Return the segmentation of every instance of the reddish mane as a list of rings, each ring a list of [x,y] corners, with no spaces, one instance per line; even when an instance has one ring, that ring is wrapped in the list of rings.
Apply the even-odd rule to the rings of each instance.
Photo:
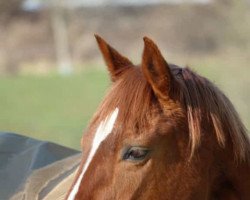
[[[182,106],[184,107],[187,113],[189,130],[190,136],[191,154],[195,153],[195,149],[200,145],[201,136],[203,131],[203,125],[207,123],[212,125],[218,142],[223,148],[227,142],[231,144],[233,148],[235,159],[240,160],[245,160],[249,158],[250,150],[250,145],[247,135],[247,131],[240,118],[229,99],[213,84],[207,79],[198,75],[188,68],[182,68],[175,65],[170,65],[171,67],[172,73],[179,82],[181,86],[178,96],[180,96]],[[132,67],[134,68],[127,69],[107,95],[97,112],[98,113],[93,120],[102,119],[110,113],[115,107],[119,105],[120,111],[120,116],[119,120],[125,125],[129,124],[136,125],[147,128],[147,116],[151,116],[155,111],[160,109],[159,103],[156,98],[152,89],[144,77],[139,67]]]
[[[213,126],[216,137],[218,142],[222,147],[226,145],[227,142],[232,144],[235,158],[244,160],[249,159],[250,148],[250,144],[247,135],[247,131],[245,127],[241,121],[239,116],[229,99],[213,84],[207,79],[198,75],[187,68],[182,70],[181,86],[182,84],[182,104],[186,105],[189,126],[190,136],[193,151],[199,145],[202,133],[202,129],[203,123],[209,123]]]

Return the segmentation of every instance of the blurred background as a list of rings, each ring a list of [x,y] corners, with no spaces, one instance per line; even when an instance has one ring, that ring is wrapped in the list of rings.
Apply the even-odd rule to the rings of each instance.
[[[14,132],[39,139],[52,141],[70,147],[79,149],[81,136],[96,108],[107,90],[110,81],[93,35],[97,33],[103,37],[119,51],[130,58],[136,63],[140,63],[143,46],[142,37],[147,36],[156,41],[168,62],[183,66],[187,65],[199,73],[207,77],[220,87],[231,100],[235,106],[248,129],[250,128],[250,36],[250,0],[124,0],[0,0],[0,131]]]

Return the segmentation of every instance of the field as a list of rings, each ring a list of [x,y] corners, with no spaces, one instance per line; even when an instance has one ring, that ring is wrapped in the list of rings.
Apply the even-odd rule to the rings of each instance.
[[[1,131],[10,131],[33,137],[40,139],[52,141],[71,147],[79,149],[80,140],[82,133],[103,95],[108,84],[108,78],[105,72],[100,70],[94,71],[87,71],[81,74],[67,77],[61,77],[57,75],[41,76],[21,76],[13,78],[1,78],[0,83],[0,127]]]
[[[40,139],[52,141],[70,147],[80,149],[80,140],[81,136],[96,108],[104,95],[109,83],[109,79],[106,71],[102,69],[89,69],[80,73],[65,77],[54,74],[44,76],[30,75],[20,75],[16,77],[1,77],[0,82],[0,130],[5,131],[14,132]],[[233,102],[240,114],[249,130],[250,127],[250,110],[249,106],[250,92],[250,79],[248,78],[250,74],[250,69],[247,64],[247,59],[241,55],[227,56],[226,54],[221,56],[213,56],[196,59],[188,58],[191,67],[217,84]],[[178,58],[172,58],[177,61],[180,62]]]

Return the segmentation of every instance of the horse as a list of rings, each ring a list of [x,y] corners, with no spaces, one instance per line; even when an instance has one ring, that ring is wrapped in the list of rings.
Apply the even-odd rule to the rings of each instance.
[[[95,114],[82,138],[81,143],[83,150],[81,162],[74,181],[66,196],[66,200],[110,200],[114,199],[125,200],[149,200],[210,200],[215,199],[226,200],[250,200],[250,143],[247,135],[247,131],[229,99],[211,82],[190,69],[167,63],[157,45],[149,37],[144,37],[144,47],[141,65],[135,65],[126,57],[122,55],[99,36],[95,35],[98,45],[108,69],[112,84],[110,89]]]

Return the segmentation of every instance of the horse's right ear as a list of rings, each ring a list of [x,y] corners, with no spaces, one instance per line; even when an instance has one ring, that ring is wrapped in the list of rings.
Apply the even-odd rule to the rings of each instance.
[[[116,50],[112,47],[105,41],[100,36],[96,35],[95,35],[98,45],[106,64],[110,73],[112,82],[113,81],[116,81],[121,74],[127,69],[133,66],[133,63],[127,58],[123,56]]]

